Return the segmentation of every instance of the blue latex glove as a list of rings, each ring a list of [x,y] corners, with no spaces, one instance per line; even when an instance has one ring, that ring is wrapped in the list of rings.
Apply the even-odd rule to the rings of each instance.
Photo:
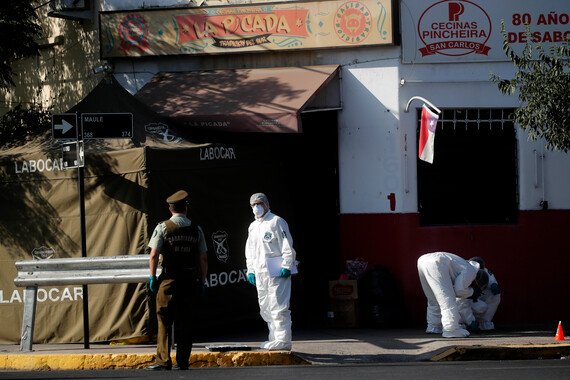
[[[158,281],[156,276],[150,276],[149,279],[149,289],[152,294],[156,294],[158,290]]]
[[[490,286],[490,290],[493,295],[497,295],[501,293],[501,291],[499,285],[496,283],[492,283]]]
[[[256,284],[256,282],[255,275],[251,273],[247,276],[248,281],[250,284],[255,286]]]
[[[287,277],[291,276],[291,272],[290,270],[285,268],[281,268],[281,270],[279,276],[282,277]]]

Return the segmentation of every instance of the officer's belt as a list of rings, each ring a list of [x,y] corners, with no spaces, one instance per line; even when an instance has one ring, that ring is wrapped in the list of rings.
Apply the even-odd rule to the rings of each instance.
[[[166,267],[168,268],[163,268],[163,269],[162,273],[166,276],[171,277],[197,277],[198,272],[197,268],[170,268]]]

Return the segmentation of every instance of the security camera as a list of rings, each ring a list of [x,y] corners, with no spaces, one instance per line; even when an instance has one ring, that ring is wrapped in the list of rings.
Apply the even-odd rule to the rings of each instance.
[[[105,72],[111,72],[112,68],[112,66],[108,63],[103,63],[105,64],[101,64],[92,68],[93,73],[96,74],[102,73]]]

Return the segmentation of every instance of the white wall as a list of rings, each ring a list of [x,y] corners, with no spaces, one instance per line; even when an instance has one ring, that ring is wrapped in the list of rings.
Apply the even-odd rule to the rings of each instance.
[[[511,63],[486,63],[402,65],[399,73],[405,81],[400,90],[401,103],[404,107],[410,97],[415,95],[422,96],[441,108],[468,107],[489,107],[498,108],[519,106],[518,96],[506,96],[499,92],[496,86],[488,80],[491,71],[505,78],[512,78],[513,71]],[[545,150],[543,141],[529,141],[527,132],[519,128],[517,132],[519,155],[519,193],[521,210],[541,209],[540,202],[544,199],[548,201],[551,209],[570,209],[570,156],[562,152],[554,152]],[[400,121],[403,129],[407,135],[408,145],[415,149],[416,144],[415,131],[417,125],[415,108],[421,107],[421,102],[412,102],[409,113],[403,113]],[[409,172],[412,183],[408,206],[404,212],[415,211],[418,207],[413,205],[417,197],[415,180],[416,176],[415,157],[410,162]]]
[[[529,141],[527,133],[519,129],[519,153],[520,197],[520,209],[525,210],[535,210],[541,208],[540,201],[547,200],[550,209],[570,209],[570,155],[560,151],[550,151],[545,149],[544,141]]]
[[[371,64],[356,64],[343,67],[343,110],[340,115],[339,126],[339,164],[340,186],[340,213],[373,213],[386,212],[390,209],[387,197],[390,193],[402,194],[402,138],[399,125],[398,88],[398,73],[397,60],[393,59]]]

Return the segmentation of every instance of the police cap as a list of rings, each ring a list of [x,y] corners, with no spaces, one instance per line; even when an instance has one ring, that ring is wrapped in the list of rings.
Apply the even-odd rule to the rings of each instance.
[[[167,198],[166,201],[169,204],[175,204],[183,201],[187,199],[188,198],[188,194],[187,192],[183,190],[180,190],[178,191]]]

